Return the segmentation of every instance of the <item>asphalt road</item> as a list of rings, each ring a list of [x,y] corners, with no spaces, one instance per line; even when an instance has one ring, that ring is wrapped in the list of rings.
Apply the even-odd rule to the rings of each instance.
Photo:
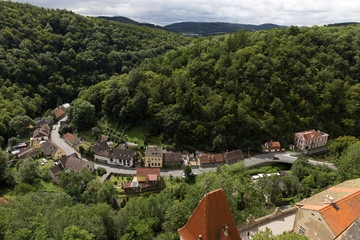
[[[296,154],[288,153],[267,153],[265,154],[257,155],[253,157],[247,158],[244,161],[245,167],[252,167],[262,165],[268,163],[284,163],[293,164],[297,158]],[[60,137],[58,131],[60,127],[59,121],[56,125],[53,125],[51,133],[51,140],[57,145],[65,151],[67,155],[72,155],[70,154],[77,153],[81,157],[80,155],[73,147],[66,143],[64,139]],[[96,163],[95,161],[95,168],[100,166],[104,168],[109,172],[124,174],[136,174],[136,169],[117,166],[113,166],[104,164]],[[161,176],[168,176],[181,177],[183,173],[183,169],[161,169]],[[205,172],[216,171],[216,165],[211,167],[205,167],[193,168],[192,172],[199,175]],[[326,165],[335,170],[337,169],[331,163],[317,162],[319,161],[309,160],[310,163],[314,165]],[[274,160],[274,157],[278,158],[278,160]],[[67,116],[63,119],[66,120]],[[83,160],[87,160],[83,158]]]
[[[60,125],[60,120],[57,124],[52,126],[51,135],[51,141],[53,142],[66,152],[66,155],[70,155],[74,153],[77,153],[80,157],[80,155],[73,147],[66,143],[64,139],[60,137],[59,131]],[[62,120],[66,120],[67,119],[67,115],[66,117]]]

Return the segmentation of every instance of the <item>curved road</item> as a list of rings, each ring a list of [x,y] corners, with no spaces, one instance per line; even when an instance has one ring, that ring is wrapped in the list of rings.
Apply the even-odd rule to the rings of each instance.
[[[293,164],[297,158],[296,154],[286,153],[267,153],[244,159],[245,167],[252,167],[269,163],[284,163]],[[58,132],[60,127],[60,121],[55,126],[54,124],[51,133],[51,140],[57,145],[65,151],[67,155],[71,154],[76,153],[81,157],[80,155],[73,147],[66,143],[64,139],[60,137]],[[94,162],[96,168],[100,166],[104,168],[109,172],[124,174],[136,174],[136,169],[132,168],[128,168],[97,163],[98,162]],[[183,173],[183,169],[161,169],[161,176],[168,176],[181,177]],[[216,166],[209,167],[205,167],[193,168],[192,172],[199,175],[205,172],[216,171]],[[332,165],[334,164],[319,161],[309,160],[310,163],[314,165],[326,165],[332,169],[336,171],[336,167]],[[278,160],[273,160],[274,156],[280,159]],[[63,119],[66,120],[67,116]],[[82,158],[82,159],[87,161],[86,159]]]

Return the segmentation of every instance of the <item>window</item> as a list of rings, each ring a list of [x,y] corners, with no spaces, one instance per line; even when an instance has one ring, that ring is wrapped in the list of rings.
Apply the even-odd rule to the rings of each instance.
[[[297,232],[301,235],[305,235],[306,231],[306,229],[300,225],[299,228],[299,232]]]

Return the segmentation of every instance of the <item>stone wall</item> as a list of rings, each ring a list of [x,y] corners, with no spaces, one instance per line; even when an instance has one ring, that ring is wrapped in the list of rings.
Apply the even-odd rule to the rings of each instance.
[[[239,232],[245,231],[251,228],[261,224],[265,222],[273,220],[291,213],[295,213],[297,210],[296,206],[288,209],[282,210],[281,211],[279,207],[277,207],[272,214],[267,215],[263,217],[255,219],[251,214],[248,216],[247,221],[245,224],[238,225],[237,228]]]

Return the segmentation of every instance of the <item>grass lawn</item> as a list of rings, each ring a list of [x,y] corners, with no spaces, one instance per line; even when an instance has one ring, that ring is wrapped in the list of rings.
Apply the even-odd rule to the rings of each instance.
[[[78,134],[78,138],[79,137],[83,139],[88,142],[91,142],[93,137],[92,136],[91,130],[85,130],[87,131],[83,131]]]
[[[51,192],[58,192],[62,190],[57,186],[57,185],[50,181],[51,182],[46,182],[42,180],[41,180],[39,185],[40,185],[39,187],[44,190],[42,191]]]
[[[85,141],[79,145],[76,146],[76,148],[79,152],[79,147],[81,146],[86,150],[87,150],[91,147],[91,143],[87,141]]]
[[[269,173],[273,173],[275,172],[289,170],[291,167],[291,165],[287,164],[279,164],[281,163],[274,165],[268,165],[254,168],[248,169],[248,173],[251,175],[253,175],[261,173],[267,174]]]
[[[141,126],[137,126],[132,128],[128,131],[125,133],[128,137],[128,139],[129,141],[137,144],[142,145],[144,146],[144,142],[147,135],[149,134],[147,129],[145,127]]]

